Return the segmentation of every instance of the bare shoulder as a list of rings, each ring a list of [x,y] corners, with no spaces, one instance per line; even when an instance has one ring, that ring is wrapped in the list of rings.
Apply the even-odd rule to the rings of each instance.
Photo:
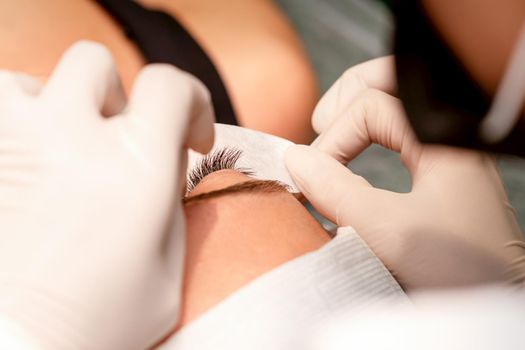
[[[257,129],[287,137],[299,142],[307,142],[311,137],[310,117],[318,94],[316,79],[296,33],[286,17],[275,3],[269,0],[232,0],[226,1],[202,0],[140,0],[143,5],[167,11],[176,16],[197,39],[216,63],[225,81],[242,124]]]
[[[43,0],[0,0],[0,68],[21,71],[38,76],[44,80],[50,74],[64,51],[75,42],[83,39],[96,41],[105,45],[110,49],[116,60],[126,87],[129,88],[135,75],[144,63],[140,53],[111,18],[92,0]]]

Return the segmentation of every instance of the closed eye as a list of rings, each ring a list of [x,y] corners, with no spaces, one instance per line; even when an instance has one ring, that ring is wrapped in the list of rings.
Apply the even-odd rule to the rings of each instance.
[[[191,191],[207,176],[217,171],[229,169],[237,171],[248,176],[253,176],[254,174],[253,170],[248,168],[238,167],[237,164],[242,154],[242,150],[235,148],[225,147],[216,150],[202,158],[191,170],[188,175],[187,182],[187,192]]]

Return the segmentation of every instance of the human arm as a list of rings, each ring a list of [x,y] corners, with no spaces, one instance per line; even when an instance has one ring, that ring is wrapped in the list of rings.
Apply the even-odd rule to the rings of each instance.
[[[393,72],[393,61],[391,57],[373,61],[352,68],[331,88],[318,105],[313,117],[314,128],[321,134],[311,147],[295,147],[287,154],[287,166],[302,192],[322,214],[340,226],[353,226],[406,288],[470,284],[503,278],[507,267],[524,255],[523,249],[516,246],[507,247],[508,243],[522,240],[521,231],[507,197],[494,158],[487,154],[444,147],[421,145],[407,122],[401,102],[388,93],[395,93],[396,84]],[[365,179],[353,174],[344,166],[371,144],[375,143],[399,153],[412,178],[412,188],[409,193],[401,194],[374,188]],[[517,266],[519,271],[523,271],[523,266]]]

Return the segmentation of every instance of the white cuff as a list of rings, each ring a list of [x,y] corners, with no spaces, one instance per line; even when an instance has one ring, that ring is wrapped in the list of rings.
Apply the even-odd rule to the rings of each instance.
[[[269,272],[264,274],[233,294],[199,318],[183,328],[159,348],[163,350],[180,349],[216,350],[225,349],[293,349],[304,348],[316,328],[329,318],[343,312],[359,313],[379,303],[408,302],[408,298],[386,268],[352,229],[347,227],[339,229],[335,238],[320,249],[292,260]]]

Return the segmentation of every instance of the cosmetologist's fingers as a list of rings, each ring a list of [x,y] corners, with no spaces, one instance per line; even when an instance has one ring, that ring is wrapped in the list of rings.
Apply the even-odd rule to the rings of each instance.
[[[0,70],[0,94],[20,93],[24,93],[33,96],[37,95],[40,91],[42,86],[41,82],[36,78],[27,74],[13,71],[5,70]]]
[[[363,91],[353,99],[352,103],[311,145],[328,154],[342,163],[346,164],[358,155],[372,143],[378,144],[393,151],[400,153],[403,161],[410,171],[421,150],[421,146],[417,140],[407,120],[401,103],[398,99],[379,90],[369,89]]]
[[[174,144],[180,146],[185,145],[199,152],[204,153],[208,152],[213,145],[214,130],[213,126],[214,116],[208,91],[197,79],[182,71],[170,65],[164,64],[154,64],[145,67],[136,79],[130,99],[128,112],[133,120],[149,126],[158,132],[159,136],[163,135]]]
[[[353,212],[355,208],[362,204],[362,199],[359,195],[363,189],[373,189],[371,185],[362,177],[354,174],[343,165],[328,155],[310,146],[298,145],[294,145],[288,149],[285,156],[285,160],[288,171],[303,194],[321,214],[333,222],[339,225],[349,225],[340,215],[340,210],[344,208],[345,211]]]
[[[332,86],[323,96],[314,111],[312,119],[312,124],[316,133],[322,133],[353,101],[362,91],[370,88],[381,90],[388,94],[395,94],[396,89],[395,64],[393,56],[387,56],[368,61],[349,68]]]
[[[126,105],[126,99],[115,63],[109,50],[101,44],[88,41],[79,41],[69,48],[62,57],[41,93],[42,98],[51,100],[56,103],[69,105],[76,109],[96,110],[106,117],[120,113]]]

